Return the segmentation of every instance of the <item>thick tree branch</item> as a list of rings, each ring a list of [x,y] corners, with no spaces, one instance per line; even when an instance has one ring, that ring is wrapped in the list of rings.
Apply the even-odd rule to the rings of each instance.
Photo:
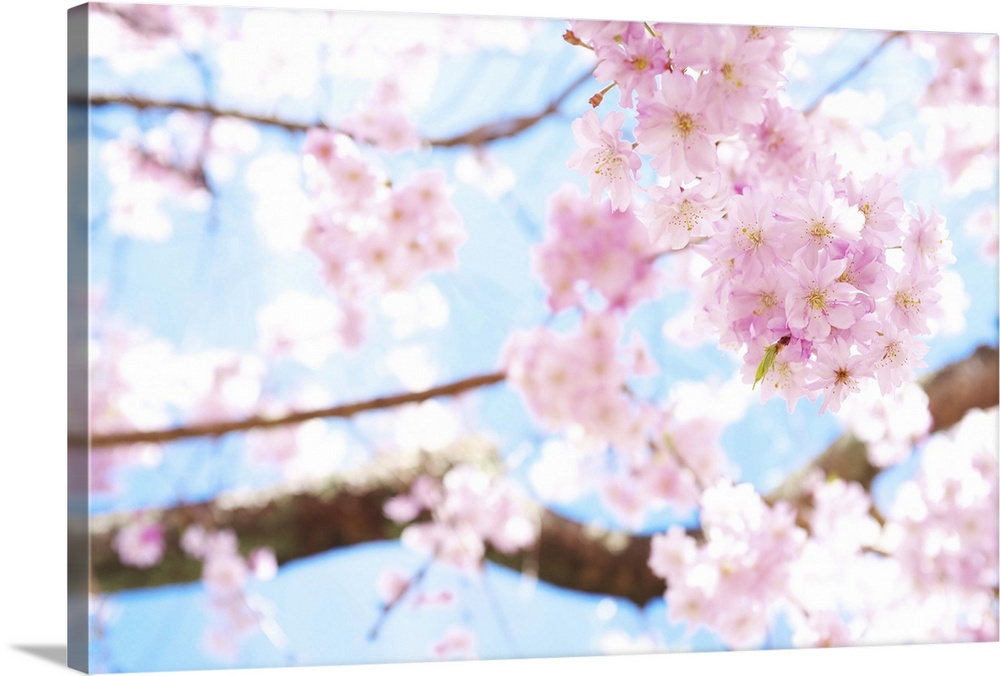
[[[95,517],[91,530],[92,572],[96,586],[104,591],[196,580],[201,564],[186,557],[177,545],[185,527],[194,523],[235,530],[243,547],[272,546],[281,562],[363,542],[398,538],[401,527],[385,517],[382,509],[387,499],[407,490],[410,482],[422,473],[440,477],[457,463],[467,462],[499,472],[503,467],[490,441],[473,437],[440,453],[388,458],[377,464],[299,493],[263,492],[221,497],[212,502],[170,508],[158,515],[167,532],[168,551],[163,562],[149,571],[121,565],[111,545],[115,532],[128,521],[128,514]],[[647,568],[651,538],[598,530],[536,506],[540,527],[537,549],[510,556],[489,550],[488,557],[493,561],[562,588],[629,599],[641,606],[663,595],[666,585]],[[928,395],[936,432],[957,423],[969,409],[994,407],[1000,401],[997,348],[980,346],[972,355],[929,376],[921,383]],[[804,479],[817,470],[869,487],[878,470],[867,461],[864,444],[844,436],[766,497],[771,502],[785,499],[801,509],[808,509]]]
[[[465,378],[421,391],[396,394],[336,406],[300,411],[278,416],[254,415],[244,419],[178,427],[156,430],[91,435],[90,444],[92,448],[108,447],[139,443],[160,443],[190,438],[207,437],[219,437],[232,432],[289,425],[321,418],[348,418],[362,412],[390,408],[410,403],[417,403],[438,397],[456,395],[503,381],[506,376],[502,371]],[[71,435],[69,441],[70,445],[87,443],[82,439]]]
[[[304,132],[313,128],[327,128],[351,136],[346,132],[321,122],[300,122],[275,116],[257,114],[233,108],[223,108],[207,103],[199,103],[125,95],[104,95],[96,94],[89,97],[82,95],[71,95],[68,103],[72,105],[88,105],[95,107],[114,105],[123,105],[139,110],[176,110],[207,115],[217,118],[232,118],[294,132]],[[532,115],[506,117],[485,123],[452,136],[426,139],[425,143],[432,147],[452,147],[466,145],[479,146],[505,138],[511,138],[532,127],[555,113],[570,94],[591,76],[591,72],[587,71],[576,78],[538,111]]]

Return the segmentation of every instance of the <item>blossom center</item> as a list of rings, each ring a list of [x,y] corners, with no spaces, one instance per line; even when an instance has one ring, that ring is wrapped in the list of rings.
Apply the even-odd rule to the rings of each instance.
[[[696,125],[694,119],[690,113],[676,113],[675,118],[675,128],[683,138],[687,138],[695,129]]]
[[[737,77],[734,71],[734,66],[730,63],[725,63],[721,69],[721,73],[726,81],[735,84],[736,87],[742,87],[742,80]]]
[[[896,305],[908,311],[916,309],[921,304],[921,300],[910,293],[905,291],[897,291],[894,297]]]
[[[825,221],[813,220],[807,232],[811,237],[818,240],[822,240],[832,235],[832,233]]]
[[[753,312],[758,315],[777,304],[777,298],[773,292],[762,292],[759,297],[759,308]]]
[[[671,223],[675,225],[679,225],[683,224],[687,231],[692,231],[695,225],[701,220],[699,212],[689,200],[683,200],[677,207],[677,212]]]
[[[808,294],[806,298],[807,303],[811,309],[821,310],[826,307],[826,294],[824,290],[820,289],[813,289]]]
[[[905,357],[900,360],[901,353],[901,349],[900,341],[892,341],[886,345],[882,357],[882,361],[892,363],[898,363],[905,362]]]
[[[742,234],[748,239],[751,244],[751,248],[757,249],[763,242],[764,238],[763,229],[759,227],[752,229],[745,226],[741,228]]]

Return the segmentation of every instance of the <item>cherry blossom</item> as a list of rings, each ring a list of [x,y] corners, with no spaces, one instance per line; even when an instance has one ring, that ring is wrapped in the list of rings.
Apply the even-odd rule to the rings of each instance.
[[[141,568],[149,568],[156,565],[162,558],[166,547],[163,526],[152,519],[140,517],[130,523],[118,532],[113,541],[113,546],[124,564]]]
[[[666,188],[656,185],[648,187],[646,194],[650,200],[639,214],[639,218],[645,223],[649,231],[650,241],[656,244],[665,244],[670,250],[684,248],[693,239],[711,235],[714,231],[714,225],[723,217],[728,195],[728,189],[721,184],[721,174],[717,172],[685,188],[675,182]]]
[[[714,144],[724,137],[728,130],[719,123],[713,115],[713,105],[719,105],[712,99],[707,84],[675,72],[662,74],[661,87],[652,98],[637,105],[638,121],[635,133],[639,151],[650,156],[652,167],[662,174],[684,181],[710,173],[719,166]]]
[[[583,117],[573,122],[572,127],[579,149],[566,165],[570,168],[578,168],[590,181],[592,198],[596,201],[605,191],[610,193],[612,209],[621,210],[628,209],[641,161],[630,143],[620,138],[625,115],[614,110],[607,115],[602,124],[593,110],[588,110]]]

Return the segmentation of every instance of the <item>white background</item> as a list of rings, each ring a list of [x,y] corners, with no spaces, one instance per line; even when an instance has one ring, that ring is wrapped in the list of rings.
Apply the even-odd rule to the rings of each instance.
[[[67,2],[25,0],[8,6],[0,20],[1,79],[0,89],[0,287],[0,493],[0,675],[27,676],[66,673],[57,661],[66,642],[65,450],[66,408],[66,126],[65,83]],[[260,674],[264,676],[436,674],[536,674],[611,671],[645,674],[685,673],[762,673],[831,674],[848,672],[905,674],[992,673],[1000,661],[1000,643],[982,645],[910,647],[512,661],[468,663],[195,672],[187,674]],[[926,30],[998,32],[995,10],[987,12],[985,0],[949,0],[918,11],[900,3],[879,3],[874,0],[840,0],[835,3],[717,1],[696,3],[620,1],[516,0],[463,3],[456,0],[422,0],[419,11],[564,17]],[[213,4],[336,9],[409,10],[412,6],[399,1],[219,0]]]

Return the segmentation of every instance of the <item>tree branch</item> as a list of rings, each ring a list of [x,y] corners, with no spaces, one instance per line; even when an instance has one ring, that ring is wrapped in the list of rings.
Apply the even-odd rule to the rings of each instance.
[[[325,128],[350,136],[348,132],[322,122],[299,122],[275,116],[257,114],[233,108],[221,108],[209,103],[198,103],[124,95],[83,95],[75,94],[70,96],[68,101],[70,105],[88,105],[95,107],[114,105],[123,105],[139,110],[157,109],[164,110],[176,110],[207,115],[217,118],[231,118],[283,129],[292,132],[304,132],[314,128]],[[587,71],[576,78],[535,114],[530,115],[507,117],[485,123],[453,136],[427,139],[423,142],[432,147],[452,147],[466,145],[479,146],[505,138],[510,138],[534,126],[546,118],[556,113],[561,105],[572,92],[591,76],[591,72]]]
[[[500,139],[512,137],[532,127],[551,115],[555,114],[568,96],[578,87],[591,78],[592,72],[588,70],[582,73],[564,89],[543,108],[533,115],[506,118],[481,125],[466,132],[449,137],[426,140],[429,145],[437,147],[451,147],[463,145],[480,146]]]
[[[805,116],[811,115],[828,95],[838,90],[862,71],[892,42],[898,38],[905,36],[905,31],[895,31],[890,33],[874,48],[851,68],[830,84],[814,99],[812,103],[802,111]]]
[[[442,452],[387,458],[376,464],[328,481],[323,485],[291,494],[273,491],[220,497],[212,502],[174,507],[158,513],[166,530],[167,552],[162,563],[148,570],[123,566],[111,546],[114,535],[131,518],[127,513],[94,517],[91,526],[91,562],[94,581],[103,591],[197,580],[201,564],[186,557],[177,544],[186,526],[196,523],[215,528],[233,528],[245,550],[260,546],[273,547],[279,563],[367,541],[396,539],[403,528],[385,517],[383,507],[388,498],[406,491],[416,477],[425,473],[439,478],[460,461],[500,472],[504,465],[487,439],[472,437]],[[541,529],[536,549],[509,555],[488,549],[487,557],[494,562],[562,588],[629,599],[640,606],[662,596],[666,584],[648,569],[651,537],[604,531],[566,518],[535,505]],[[997,348],[982,346],[966,358],[935,372],[921,383],[928,395],[936,432],[952,426],[970,409],[997,406],[999,398]],[[864,445],[845,435],[765,498],[771,503],[785,499],[800,509],[809,509],[805,478],[817,470],[869,487],[879,469],[867,462]]]
[[[321,418],[348,418],[362,412],[390,408],[409,403],[417,403],[438,397],[456,395],[503,381],[507,375],[503,371],[473,376],[441,385],[422,391],[396,394],[335,406],[295,412],[279,416],[254,415],[244,419],[175,427],[166,429],[91,435],[90,446],[96,448],[142,443],[160,443],[190,438],[209,437],[218,437],[237,431],[284,426]],[[76,436],[69,436],[69,445],[85,444],[86,440]]]

